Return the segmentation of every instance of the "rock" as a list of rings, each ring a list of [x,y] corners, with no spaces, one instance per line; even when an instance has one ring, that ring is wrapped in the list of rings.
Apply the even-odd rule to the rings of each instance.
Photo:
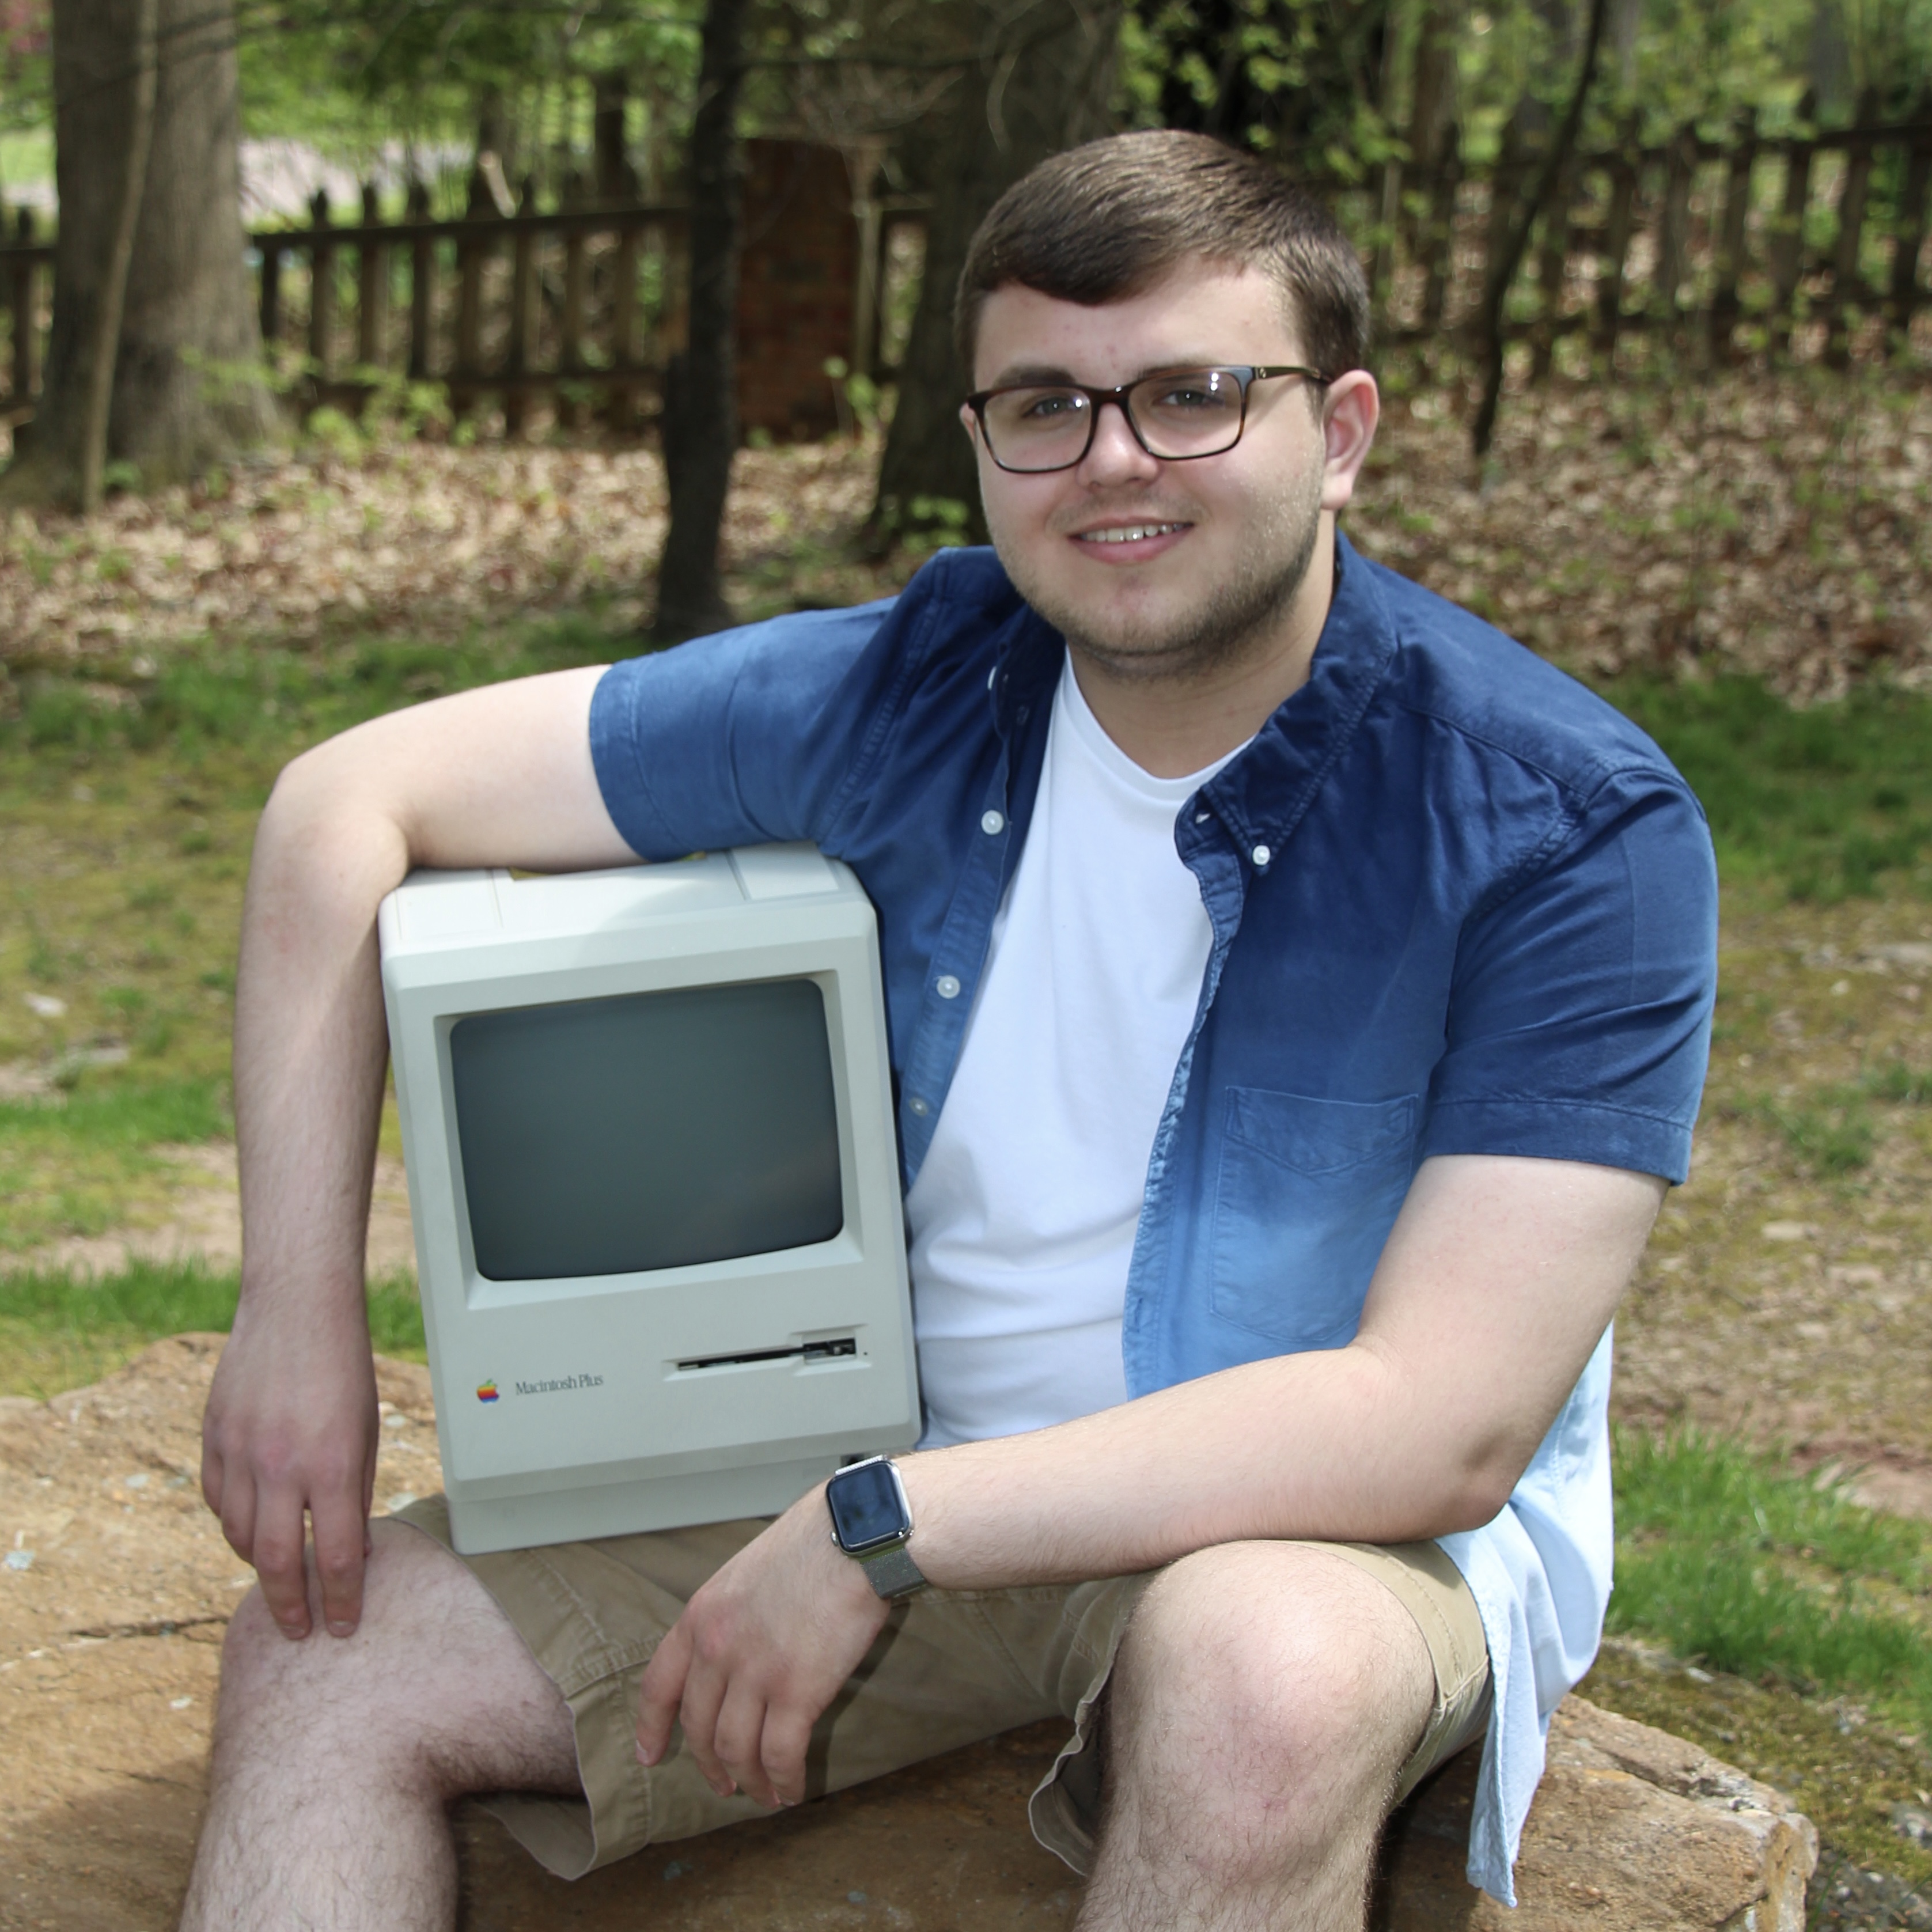
[[[1819,1858],[1816,1829],[1782,1795],[1670,1734],[1613,1714],[1572,1696],[1552,1722],[1547,1768],[1526,1829],[1517,1866],[1518,1907],[1513,1913],[1468,1887],[1462,1876],[1475,1772],[1474,1753],[1466,1754],[1424,1789],[1393,1823],[1384,1853],[1384,1880],[1375,1922],[1379,1932],[1804,1932],[1807,1883]]]
[[[1932,1847],[1932,1810],[1901,1803],[1893,1805],[1889,1815],[1892,1828],[1898,1835],[1918,1846]]]
[[[200,1818],[222,1626],[248,1580],[198,1498],[199,1418],[222,1338],[203,1335],[164,1341],[97,1388],[0,1408],[0,1544],[36,1552],[30,1568],[0,1567],[0,1807],[8,1851],[0,1928],[57,1924],[66,1932],[161,1932],[173,1924]],[[944,1932],[1002,1932],[1036,1914],[1064,1924],[1078,1907],[1078,1882],[1028,1833],[1024,1800],[1059,1748],[1060,1725],[1036,1725],[777,1817],[653,1851],[572,1886],[550,1878],[473,1806],[458,1816],[467,1931],[771,1932],[878,1923]],[[1553,1724],[1549,1770],[1526,1833],[1513,1915],[1470,1888],[1462,1876],[1476,1757],[1467,1753],[1424,1787],[1393,1823],[1375,1910],[1378,1932],[1799,1932],[1816,1834],[1782,1797],[1682,1741],[1570,1699]],[[426,1370],[379,1360],[384,1423],[377,1497],[428,1492],[440,1482]]]

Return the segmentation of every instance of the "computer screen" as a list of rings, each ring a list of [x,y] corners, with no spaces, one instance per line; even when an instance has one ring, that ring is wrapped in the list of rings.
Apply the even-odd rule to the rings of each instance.
[[[449,1049],[464,1185],[478,1271],[496,1281],[611,1275],[718,1262],[829,1240],[841,1231],[843,1214],[834,1084],[823,994],[810,980],[792,979],[558,1003],[467,1016],[451,1028]]]

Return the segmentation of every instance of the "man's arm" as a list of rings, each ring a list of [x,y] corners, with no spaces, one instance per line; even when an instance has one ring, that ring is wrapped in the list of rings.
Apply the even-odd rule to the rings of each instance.
[[[413,866],[508,866],[566,871],[634,860],[604,809],[590,760],[587,714],[601,669],[590,668],[482,689],[371,721],[302,755],[282,773],[258,827],[244,907],[238,974],[234,1076],[244,1239],[241,1304],[211,1392],[203,1430],[202,1490],[236,1552],[256,1567],[269,1608],[291,1637],[310,1629],[303,1558],[304,1512],[312,1521],[327,1624],[344,1635],[358,1622],[377,1426],[362,1278],[368,1209],[387,1046],[374,931],[376,905]]]
[[[944,1588],[986,1588],[1074,1580],[1154,1568],[1199,1549],[1244,1539],[1300,1538],[1394,1543],[1478,1527],[1500,1511],[1603,1333],[1640,1255],[1665,1189],[1660,1180],[1618,1169],[1512,1157],[1456,1155],[1428,1160],[1414,1183],[1372,1282],[1358,1337],[1345,1348],[1288,1355],[1222,1371],[1048,1430],[936,1451],[901,1464],[916,1526],[911,1551],[928,1580]],[[734,1782],[762,1802],[794,1802],[802,1792],[804,1749],[812,1723],[875,1636],[884,1615],[854,1564],[832,1549],[821,1490],[814,1490],[698,1593],[645,1674],[639,1748],[655,1762],[679,1717],[701,1766],[720,1790]]]

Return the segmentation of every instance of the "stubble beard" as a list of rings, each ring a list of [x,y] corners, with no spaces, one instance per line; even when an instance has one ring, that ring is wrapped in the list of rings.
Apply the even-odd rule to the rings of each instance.
[[[1071,648],[1109,677],[1133,683],[1189,685],[1210,681],[1266,650],[1288,616],[1312,563],[1322,531],[1319,482],[1313,488],[1281,504],[1251,552],[1254,561],[1227,580],[1211,586],[1193,607],[1165,625],[1130,617],[1100,630],[1088,620],[1088,614],[1008,562],[1009,574],[1031,607],[1063,634]],[[1192,520],[1149,514],[1148,522]]]

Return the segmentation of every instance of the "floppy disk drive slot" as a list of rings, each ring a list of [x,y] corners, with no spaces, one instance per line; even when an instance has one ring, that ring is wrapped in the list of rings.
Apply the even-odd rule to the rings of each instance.
[[[680,1360],[675,1365],[676,1373],[683,1374],[774,1363],[812,1364],[857,1357],[856,1336],[848,1336],[810,1340],[795,1346]]]

